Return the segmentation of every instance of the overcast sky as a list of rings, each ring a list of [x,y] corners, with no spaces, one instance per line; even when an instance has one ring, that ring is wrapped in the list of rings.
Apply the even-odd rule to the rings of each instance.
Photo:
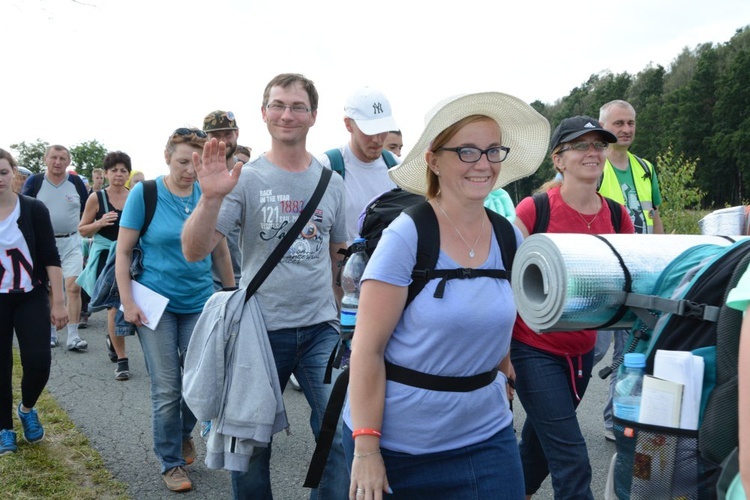
[[[347,136],[342,120],[345,98],[360,84],[379,88],[390,98],[395,118],[404,134],[405,154],[422,130],[424,113],[438,101],[455,93],[495,90],[513,94],[526,101],[553,102],[601,70],[636,73],[650,64],[668,66],[684,47],[694,48],[702,42],[726,43],[740,27],[750,24],[750,0],[636,0],[613,2],[576,2],[520,0],[347,1],[273,0],[0,0],[0,42],[3,66],[0,95],[0,147],[38,139],[70,146],[95,138],[110,150],[120,149],[131,155],[134,167],[151,177],[164,173],[163,147],[172,130],[181,126],[201,126],[204,115],[215,109],[233,110],[240,126],[240,143],[253,147],[254,155],[268,148],[270,141],[260,115],[262,91],[268,81],[280,72],[300,72],[314,81],[321,96],[317,121],[308,137],[308,149],[316,154],[345,142]]]

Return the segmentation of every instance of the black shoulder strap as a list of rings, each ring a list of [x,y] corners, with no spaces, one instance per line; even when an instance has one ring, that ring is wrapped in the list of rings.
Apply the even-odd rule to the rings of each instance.
[[[546,232],[549,224],[550,210],[549,198],[546,192],[541,193],[536,193],[532,196],[536,211],[536,216],[534,226],[530,232],[530,234],[534,234]]]
[[[397,160],[393,154],[385,150],[383,150],[381,154],[382,157],[388,168],[390,168],[398,164]]]
[[[513,263],[517,248],[517,244],[515,232],[512,224],[503,216],[487,208],[485,209],[492,224],[495,236],[500,248],[502,261],[508,276],[509,282]]]
[[[249,283],[245,295],[245,302],[247,302],[270,274],[296,239],[304,226],[312,217],[315,210],[318,206],[326,190],[332,174],[332,170],[323,167],[321,176],[315,189],[310,198],[295,222],[277,245]]]
[[[99,206],[101,207],[104,214],[108,213],[109,211],[109,207],[105,193],[105,192],[104,188],[100,190],[95,192],[98,199]]]
[[[440,243],[439,224],[433,208],[427,201],[409,207],[404,210],[414,221],[417,231],[417,250],[415,270],[432,270],[436,267],[439,255]],[[427,283],[428,279],[413,279],[409,287],[405,307],[407,307],[411,302],[421,291]]]
[[[325,152],[329,159],[331,164],[331,169],[336,172],[344,178],[345,178],[345,167],[342,154],[338,148],[334,148],[329,150]]]
[[[643,179],[649,179],[649,181],[652,177],[652,170],[653,169],[649,168],[649,165],[645,160],[634,154],[633,155],[634,157],[644,170]]]
[[[153,218],[157,203],[157,191],[156,180],[147,180],[142,182],[143,186],[143,196],[145,208],[145,212],[144,223],[140,232],[141,239],[146,232]]]
[[[489,277],[510,280],[512,264],[516,251],[516,242],[515,233],[511,224],[502,216],[489,209],[485,208],[493,226],[493,231],[500,247],[503,263],[506,270],[492,269],[464,269],[436,270],[440,247],[439,225],[434,211],[427,201],[411,206],[404,210],[413,219],[417,229],[418,240],[416,262],[412,276],[412,282],[409,286],[405,308],[409,305],[431,279],[441,278],[434,295],[437,298],[442,298],[447,281],[451,279],[464,279],[478,277]]]
[[[611,221],[616,233],[620,233],[622,224],[622,205],[619,203],[607,197],[603,197],[608,204],[611,216]]]

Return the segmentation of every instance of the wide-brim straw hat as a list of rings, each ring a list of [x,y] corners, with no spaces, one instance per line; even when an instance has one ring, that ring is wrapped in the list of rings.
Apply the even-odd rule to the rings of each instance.
[[[548,121],[528,104],[513,96],[498,92],[484,92],[454,96],[439,102],[425,117],[426,126],[419,139],[401,164],[390,169],[389,174],[392,180],[405,190],[419,194],[427,194],[427,171],[428,167],[425,156],[432,142],[442,131],[463,118],[474,115],[484,115],[496,121],[501,129],[502,145],[511,148],[508,157],[502,163],[498,177],[493,188],[496,189],[516,180],[529,176],[538,169],[548,150],[550,134],[550,126]]]

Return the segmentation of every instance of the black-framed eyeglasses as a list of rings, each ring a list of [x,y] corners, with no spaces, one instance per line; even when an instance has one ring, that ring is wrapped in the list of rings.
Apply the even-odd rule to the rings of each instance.
[[[589,150],[590,146],[593,146],[596,151],[601,151],[605,150],[609,147],[609,143],[605,141],[578,141],[576,142],[569,143],[569,147],[562,149],[560,149],[558,153],[562,153],[566,151],[571,150],[582,152]]]
[[[506,159],[510,151],[510,147],[498,146],[483,150],[473,147],[463,147],[449,148],[443,147],[437,149],[440,150],[455,152],[461,161],[467,163],[476,163],[481,159],[482,155],[486,155],[487,159],[490,163],[500,163]]]
[[[175,130],[173,134],[174,135],[186,136],[189,135],[194,134],[201,138],[207,138],[207,134],[203,130],[199,129],[189,128],[182,127]]]
[[[266,105],[266,109],[274,113],[283,114],[286,109],[290,109],[292,113],[297,114],[305,114],[310,112],[310,108],[302,104],[286,105],[278,103],[270,103]]]

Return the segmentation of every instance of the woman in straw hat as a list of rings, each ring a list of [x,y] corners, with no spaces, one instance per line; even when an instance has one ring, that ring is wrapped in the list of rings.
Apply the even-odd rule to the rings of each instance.
[[[506,373],[495,377],[495,370],[507,356],[516,312],[508,280],[485,277],[447,281],[443,298],[433,297],[439,280],[429,281],[420,294],[406,306],[408,288],[416,261],[417,226],[408,214],[403,214],[387,227],[366,269],[363,279],[353,347],[349,398],[344,413],[344,447],[351,465],[350,498],[381,498],[384,491],[401,498],[523,498],[522,473],[506,388]],[[439,227],[440,251],[436,269],[505,269],[499,246],[483,203],[491,190],[535,172],[544,157],[550,127],[544,118],[516,97],[494,92],[457,96],[439,103],[428,116],[425,130],[402,164],[389,170],[392,179],[405,190],[425,195]],[[392,364],[463,385],[467,380],[488,374],[479,388],[422,388],[416,382],[392,380]],[[516,229],[516,245],[523,239]]]
[[[527,415],[521,435],[520,447],[527,495],[534,494],[550,473],[556,498],[593,499],[590,488],[591,472],[586,445],[576,417],[576,409],[586,390],[592,371],[596,331],[554,332],[541,335],[531,330],[520,317],[514,327],[511,348],[511,359],[516,375],[516,391]],[[550,210],[547,232],[597,234],[616,233],[608,205],[597,191],[597,184],[605,164],[605,152],[610,143],[616,142],[616,137],[601,127],[592,117],[577,116],[564,119],[556,129],[551,139],[552,159],[556,170],[563,175],[563,183],[547,191]],[[534,231],[536,212],[534,200],[528,196],[520,202],[516,210],[516,223],[525,237]],[[621,233],[633,233],[634,228],[626,209],[621,207]]]

